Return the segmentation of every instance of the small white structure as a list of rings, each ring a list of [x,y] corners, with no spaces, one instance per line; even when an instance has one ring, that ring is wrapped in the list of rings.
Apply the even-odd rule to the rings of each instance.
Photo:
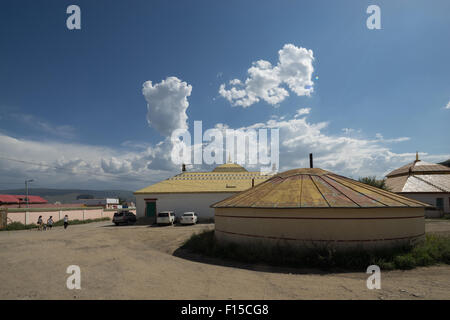
[[[220,165],[210,172],[189,172],[185,171],[184,166],[181,173],[170,178],[142,189],[135,192],[136,199],[137,217],[147,217],[154,220],[157,212],[166,211],[174,211],[178,216],[188,211],[194,211],[199,216],[199,221],[214,218],[214,209],[210,208],[211,205],[241,191],[245,190],[264,181],[270,177],[270,175],[264,175],[259,172],[250,172],[240,165],[232,163]]]
[[[418,154],[416,154],[416,160],[389,173],[386,177],[386,185],[391,191],[415,200],[421,201],[430,204],[436,209],[434,210],[426,209],[426,217],[438,217],[445,213],[450,213],[450,168],[439,164],[428,163],[419,159]]]

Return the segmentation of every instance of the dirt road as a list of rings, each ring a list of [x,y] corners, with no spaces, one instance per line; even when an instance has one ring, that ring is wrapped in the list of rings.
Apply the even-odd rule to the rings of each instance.
[[[50,231],[22,231],[0,232],[0,299],[450,299],[450,266],[444,265],[405,271],[382,272],[381,290],[367,290],[366,285],[367,276],[362,269],[360,273],[325,273],[314,270],[298,270],[264,267],[232,266],[201,262],[176,256],[172,253],[194,232],[213,227],[213,225],[203,225],[176,227],[114,226],[107,222],[71,226],[66,230],[60,227]],[[81,290],[69,290],[66,286],[66,268],[70,265],[78,265],[81,269]],[[427,231],[450,232],[450,222],[427,222]]]

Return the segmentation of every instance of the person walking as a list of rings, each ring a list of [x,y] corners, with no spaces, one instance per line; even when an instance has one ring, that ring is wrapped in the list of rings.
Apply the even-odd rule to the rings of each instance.
[[[68,215],[65,215],[64,218],[64,229],[66,229],[68,225]]]
[[[43,223],[42,216],[39,216],[38,219],[37,223],[38,227],[38,230],[41,231],[42,231],[43,227]]]
[[[53,221],[52,216],[50,216],[50,217],[47,221],[47,228],[51,229],[50,230],[52,229]]]

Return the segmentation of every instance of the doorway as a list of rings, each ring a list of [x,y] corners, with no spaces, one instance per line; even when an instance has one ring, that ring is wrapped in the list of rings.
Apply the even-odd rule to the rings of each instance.
[[[156,199],[145,199],[146,203],[145,217],[150,219],[154,221],[152,222],[156,222]]]

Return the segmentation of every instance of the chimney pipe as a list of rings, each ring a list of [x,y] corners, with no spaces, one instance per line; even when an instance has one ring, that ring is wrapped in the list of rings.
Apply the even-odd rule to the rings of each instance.
[[[184,164],[182,164],[182,172],[186,172],[186,165]]]
[[[310,168],[313,168],[313,155],[311,152],[309,155],[310,164]]]
[[[254,178],[252,178],[252,189],[254,186]]]

